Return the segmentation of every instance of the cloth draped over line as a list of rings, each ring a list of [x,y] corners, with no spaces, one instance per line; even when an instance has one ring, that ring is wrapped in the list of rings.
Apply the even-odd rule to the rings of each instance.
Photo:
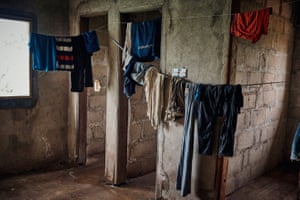
[[[253,43],[257,42],[260,38],[262,34],[266,34],[268,33],[268,29],[270,12],[270,8],[266,8],[260,10],[234,14],[233,17],[231,24],[230,30],[233,35],[241,38],[249,40]]]
[[[89,31],[76,36],[64,37],[66,36],[51,36],[34,33],[31,33],[29,47],[32,56],[33,64],[33,70],[45,71],[45,72],[58,70],[71,72],[71,92],[82,92],[84,87],[93,87],[93,79],[91,59],[92,54],[100,49],[97,35],[95,31]]]

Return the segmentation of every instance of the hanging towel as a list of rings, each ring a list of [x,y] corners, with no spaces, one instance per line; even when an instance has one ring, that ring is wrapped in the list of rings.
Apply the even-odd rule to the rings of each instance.
[[[99,43],[96,31],[89,31],[91,32],[86,32],[82,33],[84,40],[86,49],[88,53],[92,54],[92,53],[97,51],[100,50]]]
[[[56,70],[60,70],[71,71],[74,69],[74,61],[73,48],[72,41],[71,37],[56,37],[56,57],[57,59]]]
[[[33,64],[32,66],[33,70],[48,71],[55,71],[56,67],[56,42],[55,37],[51,36],[48,36],[40,34],[35,33],[31,33],[29,45],[29,48],[32,56]]]
[[[267,9],[263,9],[256,11],[252,11],[241,13],[234,14],[231,25],[231,33],[235,36],[249,40],[253,43],[257,42],[260,38],[262,34],[267,34],[268,32],[269,18],[270,12],[270,8],[265,8]]]
[[[150,67],[147,71],[145,75],[145,93],[147,105],[147,115],[150,120],[151,124],[154,129],[157,129],[162,119],[164,103],[164,80],[165,76],[163,74],[159,73],[158,69],[154,67]]]
[[[136,23],[132,23],[131,32],[131,55],[135,57],[138,61],[144,62],[151,61],[158,59],[160,56],[160,52],[161,30],[161,18],[155,20],[147,21]]]

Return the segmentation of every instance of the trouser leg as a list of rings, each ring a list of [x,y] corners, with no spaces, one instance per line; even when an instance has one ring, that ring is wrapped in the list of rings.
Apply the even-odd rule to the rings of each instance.
[[[185,196],[191,192],[191,184],[192,162],[193,153],[194,131],[194,113],[196,105],[196,101],[194,101],[194,96],[197,85],[195,84],[189,83],[187,86],[189,91],[188,94],[185,94],[185,116],[184,121],[183,140],[181,148],[181,155],[179,164],[178,169],[176,185],[176,189],[181,191],[181,196]]]

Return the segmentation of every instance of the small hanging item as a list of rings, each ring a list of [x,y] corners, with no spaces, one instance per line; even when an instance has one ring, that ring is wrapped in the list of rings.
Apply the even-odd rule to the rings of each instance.
[[[257,42],[260,38],[262,34],[268,34],[269,17],[272,13],[272,8],[266,8],[260,10],[234,14],[232,21],[230,30],[232,35],[249,40],[253,43]]]

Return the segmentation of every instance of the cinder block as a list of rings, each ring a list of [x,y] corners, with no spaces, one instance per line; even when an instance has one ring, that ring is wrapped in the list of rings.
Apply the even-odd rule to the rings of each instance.
[[[142,132],[142,122],[138,123],[134,123],[134,124],[132,123],[130,124],[128,136],[129,136],[128,138],[128,142],[130,145],[135,143],[140,139]]]
[[[237,71],[235,77],[235,82],[241,84],[248,84],[248,72],[241,71]]]
[[[262,73],[260,72],[253,72],[253,71],[248,74],[250,74],[249,83],[252,84],[261,83],[262,81],[261,82],[262,78]]]
[[[249,127],[250,123],[250,115],[251,117],[250,113],[251,115],[250,111],[244,110],[244,112],[242,112],[238,115],[237,128],[238,129],[245,129]]]
[[[249,150],[249,161],[250,165],[255,166],[257,163],[262,162],[266,159],[263,150],[263,146],[261,145],[257,145],[259,146],[254,147]]]
[[[253,110],[252,113],[252,121],[251,119],[252,125],[253,127],[257,127],[263,125],[265,123],[266,119],[266,109],[260,109],[256,110]]]
[[[268,91],[264,91],[263,96],[264,96],[263,100],[264,98],[264,105],[268,106],[269,107],[273,107],[275,104],[277,99],[275,98],[276,96],[276,91],[274,90],[270,90]]]
[[[244,95],[244,107],[242,108],[247,109],[252,109],[256,107],[256,101],[257,97],[256,94],[252,93],[247,93],[249,94]]]
[[[248,148],[252,146],[254,142],[254,131],[252,130],[245,130],[244,133],[238,135],[237,138],[237,144],[238,150],[242,150]]]
[[[239,173],[242,169],[243,158],[243,154],[241,153],[235,155],[234,156],[229,158],[228,173],[228,177],[234,176]]]
[[[132,120],[135,121],[139,121],[143,120],[148,119],[147,116],[147,104],[146,104],[142,102],[140,103],[138,103],[134,105],[131,105],[131,112],[133,117]]]
[[[280,34],[284,32],[285,21],[284,18],[281,17],[276,15],[272,15],[269,22],[269,31],[273,33]],[[274,12],[274,7],[273,10]]]
[[[131,159],[134,158],[142,158],[146,156],[152,155],[154,149],[156,152],[156,144],[157,144],[156,140],[146,140],[148,141],[143,141],[137,144],[131,148]]]

